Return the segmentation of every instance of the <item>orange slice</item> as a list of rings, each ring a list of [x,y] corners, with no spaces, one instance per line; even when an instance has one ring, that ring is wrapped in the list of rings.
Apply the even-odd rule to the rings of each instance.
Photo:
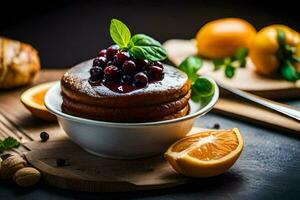
[[[45,120],[52,121],[56,120],[55,116],[49,112],[47,110],[44,104],[44,99],[46,92],[57,82],[47,82],[49,83],[45,83],[37,85],[27,90],[21,95],[20,99],[21,101],[24,105],[34,116]]]
[[[235,128],[228,130],[216,130],[198,133],[184,138],[171,145],[165,154],[166,159],[177,172],[187,176],[194,177],[209,177],[218,175],[223,173],[229,169],[235,162],[239,157],[243,149],[244,144],[242,136],[237,128]]]

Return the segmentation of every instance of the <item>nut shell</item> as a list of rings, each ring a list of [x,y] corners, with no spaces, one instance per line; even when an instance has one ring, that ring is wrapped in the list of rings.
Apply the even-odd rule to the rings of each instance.
[[[11,156],[4,160],[1,164],[0,175],[1,179],[8,179],[12,178],[16,171],[25,167],[26,167],[27,163],[22,157],[18,155],[13,155],[15,156]]]
[[[24,187],[29,187],[34,185],[39,182],[41,177],[41,173],[36,169],[31,167],[26,167],[17,171],[14,176],[14,182],[18,184],[19,186]]]

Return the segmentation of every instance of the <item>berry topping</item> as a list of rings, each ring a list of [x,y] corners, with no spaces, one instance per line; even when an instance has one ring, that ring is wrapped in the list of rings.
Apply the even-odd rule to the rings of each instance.
[[[157,66],[150,66],[149,68],[148,66],[147,72],[150,78],[150,79],[155,80],[160,80],[162,79],[164,75],[163,70],[161,67]]]
[[[108,60],[112,60],[115,54],[116,55],[119,51],[119,47],[117,45],[113,45],[109,47],[108,47],[106,51],[106,56]]]
[[[93,64],[90,70],[89,84],[96,86],[102,84],[108,87],[114,91],[111,87],[123,88],[121,92],[125,92],[124,88],[137,88],[146,87],[150,83],[161,80],[164,78],[163,65],[160,61],[151,61],[143,59],[137,59],[133,58],[127,50],[121,50],[118,45],[113,45],[105,49],[104,49],[99,52],[97,57],[93,60]]]
[[[102,57],[99,57],[95,58],[93,62],[93,66],[105,67],[104,66],[106,65],[106,57],[100,56]]]
[[[157,66],[163,69],[163,64],[161,62],[157,61],[156,61],[152,64],[155,66]]]
[[[136,70],[136,66],[135,62],[130,60],[126,60],[123,65],[122,67],[123,73],[127,74],[131,74],[135,72]]]
[[[137,73],[134,77],[134,81],[135,85],[139,87],[143,87],[147,85],[148,83],[148,78],[145,73],[141,72]]]
[[[133,83],[133,78],[129,75],[123,75],[122,78],[122,83],[124,83],[129,84],[129,85]]]
[[[108,66],[104,69],[104,77],[106,81],[110,81],[115,80],[115,81],[119,79],[120,75],[120,71],[119,70],[116,66],[112,65]]]
[[[103,69],[102,68],[98,66],[95,66],[90,69],[90,73],[91,77],[96,77],[94,78],[98,77],[99,79],[102,78],[103,74]]]
[[[106,55],[106,51],[108,50],[104,49],[102,50],[98,53],[99,58],[100,57],[102,56],[105,57]]]
[[[130,58],[130,56],[128,52],[120,51],[122,52],[118,52],[114,57],[114,61],[119,65],[122,65],[124,62]]]

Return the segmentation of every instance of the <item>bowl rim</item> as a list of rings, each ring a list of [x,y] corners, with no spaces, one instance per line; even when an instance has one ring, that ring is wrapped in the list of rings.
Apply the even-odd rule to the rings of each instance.
[[[134,127],[152,126],[155,125],[163,125],[175,123],[185,121],[190,119],[199,117],[205,114],[210,111],[217,102],[219,98],[219,89],[217,84],[211,77],[207,76],[201,76],[208,79],[214,84],[214,88],[215,88],[214,94],[208,104],[203,107],[196,112],[189,114],[185,116],[173,119],[167,120],[158,121],[150,122],[139,122],[135,123],[135,122],[131,123],[127,122],[124,123],[120,122],[113,122],[101,121],[83,118],[67,114],[54,108],[55,107],[51,104],[50,97],[58,86],[60,91],[60,81],[59,81],[49,89],[45,96],[44,100],[45,106],[49,112],[59,117],[61,117],[72,121],[93,125],[109,126],[114,127],[129,127],[127,126]]]

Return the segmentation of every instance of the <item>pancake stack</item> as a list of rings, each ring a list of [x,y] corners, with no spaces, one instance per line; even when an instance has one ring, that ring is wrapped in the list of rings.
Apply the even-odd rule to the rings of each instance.
[[[190,99],[190,83],[186,74],[174,67],[166,65],[164,65],[164,79],[150,83],[145,88],[137,88],[131,91],[122,93],[112,90],[103,84],[95,85],[89,83],[89,79],[90,75],[89,71],[92,64],[92,60],[89,60],[74,67],[64,74],[61,80],[62,97],[63,99],[62,108],[62,112],[72,115],[84,118],[102,121],[117,122],[146,122],[172,119],[184,116],[189,112],[188,100]]]

